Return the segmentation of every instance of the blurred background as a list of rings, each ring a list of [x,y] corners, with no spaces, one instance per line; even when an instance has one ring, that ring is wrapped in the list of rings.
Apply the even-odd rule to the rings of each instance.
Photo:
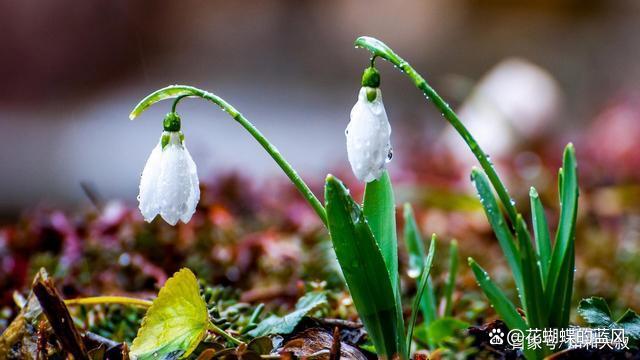
[[[560,144],[606,133],[607,139],[590,141],[603,148],[616,147],[615,155],[628,156],[638,137],[629,127],[639,126],[637,93],[640,82],[640,3],[632,0],[536,0],[324,1],[124,1],[90,1],[20,2],[4,0],[0,2],[0,30],[3,46],[0,62],[0,127],[4,134],[0,143],[0,217],[4,223],[19,217],[21,210],[43,204],[66,208],[88,201],[79,184],[86,182],[106,198],[120,198],[134,204],[140,175],[148,155],[160,136],[162,116],[170,109],[169,101],[155,106],[133,123],[126,118],[134,105],[149,92],[173,83],[189,84],[213,91],[237,107],[267,135],[305,178],[320,180],[328,172],[347,167],[343,132],[356,97],[362,69],[367,65],[368,53],[353,48],[353,39],[364,34],[380,38],[413,64],[461,114],[495,156],[552,135]],[[237,124],[210,104],[188,99],[179,106],[189,147],[203,177],[231,171],[252,175],[259,181],[275,176],[281,170]],[[403,146],[417,136],[466,152],[447,131],[443,120],[405,78],[387,64],[380,64],[385,102],[394,130],[395,157],[419,163]],[[603,116],[619,125],[607,132],[591,125]],[[577,151],[590,157],[589,148],[586,144]]]

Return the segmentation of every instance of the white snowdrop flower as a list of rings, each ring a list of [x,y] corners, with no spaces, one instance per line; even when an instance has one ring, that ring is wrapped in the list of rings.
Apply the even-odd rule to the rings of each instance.
[[[164,123],[165,130],[162,134],[159,142],[153,150],[147,161],[141,177],[139,199],[139,208],[145,220],[150,223],[158,214],[168,223],[174,225],[180,220],[184,223],[188,222],[194,213],[200,196],[199,183],[196,166],[189,153],[184,142],[184,137],[180,130],[180,120],[176,113],[169,113]]]
[[[379,83],[379,76],[375,70],[373,82],[369,73],[373,68],[367,68],[363,77],[363,86],[360,90],[357,102],[352,109],[350,116],[351,120],[346,129],[347,151],[350,164],[355,176],[361,181],[370,182],[379,178],[385,169],[386,164],[392,159],[392,149],[390,141],[391,129],[382,99],[381,90],[377,87]]]

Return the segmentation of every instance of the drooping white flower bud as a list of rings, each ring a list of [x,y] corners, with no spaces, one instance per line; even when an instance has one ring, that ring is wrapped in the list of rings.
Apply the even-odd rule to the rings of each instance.
[[[382,174],[387,163],[391,160],[392,150],[390,139],[391,129],[384,106],[380,89],[363,86],[360,90],[357,102],[352,109],[350,116],[351,120],[346,129],[347,151],[353,174],[361,181],[370,182],[379,178]],[[375,96],[372,100],[368,100]]]
[[[184,223],[188,222],[194,213],[200,196],[199,183],[196,166],[184,143],[184,135],[179,131],[179,117],[177,126],[168,126],[165,120],[165,130],[173,131],[164,131],[157,146],[153,150],[147,161],[141,177],[139,199],[139,208],[145,220],[150,223],[158,214],[170,225],[174,225],[180,220]]]

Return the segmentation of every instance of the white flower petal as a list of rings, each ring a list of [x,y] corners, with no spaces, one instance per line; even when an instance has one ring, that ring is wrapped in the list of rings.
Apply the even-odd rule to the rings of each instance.
[[[140,203],[139,207],[146,221],[150,222],[159,214],[167,223],[174,225],[180,220],[185,223],[189,221],[194,213],[200,197],[199,183],[196,166],[181,138],[181,132],[164,132],[163,136],[169,135],[169,142],[162,149],[162,138],[149,157],[141,178],[139,199]]]
[[[174,226],[187,209],[187,201],[191,192],[191,179],[189,171],[189,164],[187,158],[187,153],[182,145],[174,142],[174,137],[179,137],[178,133],[171,133],[171,140],[167,146],[163,149],[162,163],[158,189],[161,207],[160,214],[165,221]]]
[[[391,129],[383,103],[380,89],[376,89],[377,93],[376,99],[372,102],[367,101],[366,88],[362,87],[359,93],[358,100],[351,112],[351,120],[347,127],[346,133],[348,158],[355,176],[361,181],[370,182],[379,178],[382,174],[389,159],[391,148],[390,139]]]
[[[187,223],[195,212],[197,204],[199,200],[200,196],[199,181],[197,173],[197,169],[196,165],[186,147],[186,145],[183,145],[186,156],[189,171],[190,183],[190,189],[189,196],[186,203],[186,209],[181,216],[180,219],[183,223]]]
[[[152,151],[146,163],[141,176],[138,199],[139,201],[139,208],[146,222],[151,222],[160,211],[160,204],[156,190],[160,172],[162,155],[162,150],[160,142]]]

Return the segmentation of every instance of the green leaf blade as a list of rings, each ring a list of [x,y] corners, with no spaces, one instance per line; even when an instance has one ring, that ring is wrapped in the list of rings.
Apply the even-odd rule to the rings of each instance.
[[[539,268],[537,264],[537,258],[532,246],[530,236],[523,219],[519,214],[517,218],[516,229],[517,237],[519,244],[521,259],[521,263],[523,274],[523,286],[524,292],[521,296],[527,318],[527,322],[530,328],[535,328],[540,329],[545,328],[546,322],[546,310],[547,306],[542,285]]]
[[[424,263],[419,282],[416,295],[413,302],[411,316],[408,326],[406,341],[406,349],[410,349],[413,337],[413,333],[418,311],[420,307],[421,298],[423,297],[427,286],[434,257],[436,248],[436,237],[434,233],[432,237],[428,254]]]
[[[377,180],[372,181],[366,184],[365,189],[363,205],[363,211],[372,233],[382,254],[392,283],[395,289],[398,285],[397,281],[398,267],[398,250],[395,214],[395,200],[392,186],[388,172],[384,171],[381,177]]]
[[[455,289],[458,269],[459,260],[458,253],[458,244],[455,239],[451,241],[449,252],[449,272],[447,280],[445,287],[445,306],[444,317],[451,316],[453,304],[453,293]]]
[[[326,208],[329,229],[335,252],[356,308],[379,355],[390,358],[395,355],[404,356],[404,334],[399,331],[401,321],[398,317],[396,302],[396,297],[382,253],[368,225],[362,210],[350,196],[349,192],[339,180],[330,175],[326,178],[325,190]]]
[[[527,325],[520,315],[511,301],[506,296],[493,282],[486,271],[481,267],[471,258],[469,258],[469,265],[479,285],[495,309],[495,310],[501,317],[509,329],[518,329],[524,331],[527,329]]]
[[[130,357],[135,360],[156,359],[173,359],[187,357],[204,338],[209,320],[206,304],[200,294],[200,289],[195,275],[188,268],[183,268],[172,276],[164,285],[148,310],[136,337],[131,346]]]
[[[413,210],[410,204],[406,203],[403,208],[404,228],[404,239],[409,256],[409,273],[410,277],[420,277],[424,264],[426,253],[422,237],[415,218]],[[420,301],[420,307],[424,318],[424,322],[428,325],[436,319],[436,309],[434,288],[431,279],[430,275]]]
[[[546,284],[546,280],[548,276],[551,257],[551,243],[549,230],[544,208],[535,187],[531,187],[530,192],[530,201],[533,227],[536,246],[536,252],[540,261],[540,270],[543,282]]]
[[[299,299],[295,306],[295,310],[284,316],[277,316],[273,315],[261,321],[256,328],[249,332],[249,336],[258,337],[274,334],[287,334],[291,333],[301,320],[305,316],[319,307],[327,304],[327,298],[325,292],[309,292]]]
[[[475,186],[486,215],[492,227],[509,266],[513,274],[515,283],[519,293],[523,292],[522,272],[519,252],[515,244],[513,236],[509,228],[493,194],[488,180],[485,174],[481,171],[477,169],[473,169],[471,173],[471,179]]]
[[[562,306],[550,307],[549,320],[549,326],[565,328],[568,324],[573,285],[575,258],[575,230],[577,215],[578,198],[577,167],[573,145],[569,144],[565,149],[563,160],[563,166],[560,172],[559,181],[559,191],[561,202],[560,218],[554,247],[552,252],[545,294],[551,304],[559,304]]]

